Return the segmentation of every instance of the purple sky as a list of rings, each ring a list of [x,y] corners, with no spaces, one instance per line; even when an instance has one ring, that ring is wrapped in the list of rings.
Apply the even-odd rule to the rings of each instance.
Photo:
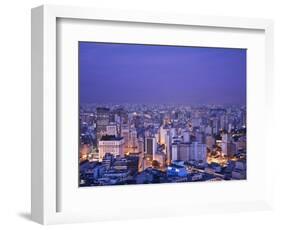
[[[80,103],[154,103],[163,104],[167,103],[196,105],[197,104],[246,104],[246,49],[212,48],[188,47],[146,45],[103,43],[89,42],[79,42],[79,53]]]

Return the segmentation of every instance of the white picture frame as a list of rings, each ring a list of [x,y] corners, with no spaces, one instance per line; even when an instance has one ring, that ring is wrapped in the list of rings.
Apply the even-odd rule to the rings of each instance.
[[[272,87],[273,83],[273,21],[265,19],[258,19],[223,17],[179,15],[145,12],[102,10],[98,9],[45,5],[32,9],[32,166],[31,211],[33,220],[42,224],[49,224],[118,219],[149,217],[153,216],[160,217],[175,215],[185,215],[195,213],[258,210],[268,209],[272,207],[272,191],[273,181],[270,168],[271,164],[270,138],[272,126],[271,119],[274,103]],[[64,177],[59,175],[61,171],[61,161],[68,162],[68,160],[56,154],[59,150],[58,135],[59,126],[58,119],[58,114],[60,110],[58,100],[62,90],[58,84],[59,64],[63,61],[58,58],[58,52],[59,37],[62,33],[59,29],[65,30],[65,34],[75,38],[73,30],[66,30],[60,25],[61,19],[70,20],[70,24],[76,21],[95,21],[107,23],[114,27],[116,22],[126,23],[133,27],[135,23],[149,25],[157,27],[181,28],[182,31],[185,27],[199,28],[207,33],[209,29],[232,31],[239,31],[243,33],[254,31],[261,35],[254,45],[262,44],[257,60],[252,54],[252,67],[256,62],[258,70],[256,86],[253,86],[253,76],[248,82],[250,109],[248,119],[258,112],[258,106],[254,105],[255,89],[260,92],[255,98],[261,102],[260,105],[265,106],[261,115],[251,121],[254,128],[262,118],[265,126],[262,130],[268,132],[264,144],[267,150],[262,158],[257,154],[257,163],[250,163],[253,169],[259,167],[264,159],[265,162],[263,180],[260,185],[247,183],[241,186],[249,191],[243,200],[240,196],[232,201],[223,196],[221,200],[217,199],[210,203],[202,202],[197,202],[196,194],[204,189],[212,193],[223,187],[210,184],[209,188],[203,187],[200,183],[188,188],[183,184],[157,186],[132,186],[121,191],[119,187],[96,190],[96,188],[83,190],[82,196],[88,197],[90,193],[97,194],[102,197],[113,193],[129,197],[146,192],[153,194],[166,190],[170,193],[175,191],[166,186],[175,186],[177,196],[174,201],[163,204],[149,200],[152,204],[147,211],[143,205],[136,208],[128,201],[123,208],[118,207],[122,203],[116,203],[117,207],[109,210],[107,205],[105,209],[99,206],[83,211],[84,206],[77,203],[76,191],[62,192],[64,184]],[[71,97],[76,98],[78,96],[70,90],[76,85],[75,76],[75,67],[69,84],[64,84]],[[253,146],[261,141],[254,131],[249,130],[251,139],[250,146],[253,150],[260,151]],[[180,199],[187,194],[188,189],[193,196],[195,202],[188,201],[179,206]],[[235,184],[221,185],[227,187],[226,191],[232,191],[239,187],[241,182],[231,182]],[[227,39],[234,41],[223,45],[234,44],[240,44],[239,37],[231,36]],[[81,27],[81,34],[85,34],[84,40],[88,37],[88,26],[83,29],[78,22],[76,29]],[[249,201],[250,193],[259,188],[263,187],[261,192],[256,191],[256,195]],[[172,38],[162,43],[178,44],[177,40]],[[70,161],[70,165],[62,168],[75,168],[75,161]],[[69,204],[61,209],[61,200]],[[249,43],[250,36],[247,42],[241,44],[246,49]],[[99,39],[107,41],[105,33]],[[249,173],[254,176],[254,169]],[[204,40],[200,44],[205,45]],[[77,182],[76,176],[73,180]],[[218,36],[214,35],[213,40]],[[146,42],[150,42],[149,38]]]

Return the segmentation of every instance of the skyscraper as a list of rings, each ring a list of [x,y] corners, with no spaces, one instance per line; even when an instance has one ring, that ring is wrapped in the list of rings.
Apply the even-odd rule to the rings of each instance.
[[[127,124],[123,124],[121,128],[121,135],[124,139],[124,147],[125,152],[129,152],[130,151],[129,147],[130,135],[130,130],[128,125]]]
[[[178,160],[178,143],[173,143],[172,146],[171,160],[173,161]]]
[[[117,127],[116,123],[110,123],[110,124],[106,126],[106,134],[108,135],[112,135],[117,136]]]
[[[145,140],[145,150],[146,154],[154,156],[153,155],[156,153],[157,149],[157,145],[156,138],[154,137],[147,137]]]
[[[171,139],[170,132],[168,132],[167,134],[166,132],[165,141],[165,150],[167,162],[169,165],[171,161]]]
[[[206,147],[210,148],[208,149],[213,149],[213,147],[215,144],[215,138],[211,135],[207,135],[206,138]]]
[[[183,141],[187,143],[190,142],[190,135],[188,131],[184,131],[183,134]]]
[[[132,153],[138,152],[138,145],[137,132],[135,128],[134,127],[130,129],[129,142],[129,143],[130,152],[134,152]]]
[[[203,163],[206,163],[207,157],[207,153],[206,144],[204,144],[196,142],[191,142],[193,143],[189,146],[191,147],[190,152],[190,160],[201,161],[203,161]]]
[[[144,145],[144,141],[142,137],[139,137],[138,140],[138,151],[143,154],[145,150],[144,151],[145,146]]]
[[[168,129],[165,129],[162,125],[160,128],[159,135],[160,139],[159,137],[159,142],[161,145],[165,144],[166,134],[167,136]]]
[[[96,109],[97,111],[97,125],[96,127],[97,139],[100,140],[102,136],[106,134],[106,128],[109,123],[109,119],[110,111],[108,108],[100,107]]]
[[[225,155],[228,155],[228,146],[230,142],[231,139],[229,134],[225,133],[223,134],[222,135],[222,141],[221,145],[222,149],[222,153]]]
[[[192,144],[188,143],[180,143],[178,147],[178,160],[185,161],[189,161],[190,157],[190,148],[191,150],[190,145]]]

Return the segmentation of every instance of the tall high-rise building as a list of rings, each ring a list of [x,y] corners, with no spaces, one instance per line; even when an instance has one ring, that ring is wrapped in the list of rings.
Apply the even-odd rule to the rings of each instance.
[[[199,117],[193,117],[191,123],[192,121],[192,126],[195,127],[199,127],[201,123],[201,118]]]
[[[215,144],[215,138],[213,136],[209,135],[207,135],[206,138],[206,147],[209,147],[207,148],[212,149]]]
[[[135,128],[131,128],[130,131],[129,140],[129,144],[130,152],[134,152],[132,153],[138,152],[138,145],[137,132]]]
[[[110,124],[106,126],[106,134],[108,135],[112,135],[117,136],[117,124],[115,123],[110,123]]]
[[[205,129],[205,134],[208,135],[212,135],[212,128],[209,124]]]
[[[96,127],[97,139],[100,140],[102,136],[106,134],[106,128],[109,123],[109,119],[110,111],[108,108],[100,107],[96,109],[97,113],[97,122],[96,120],[97,125]]]
[[[231,140],[231,136],[229,134],[225,133],[223,134],[222,135],[222,142],[230,142]]]
[[[212,133],[214,134],[218,134],[219,132],[219,125],[220,127],[218,118],[213,118],[212,121]]]
[[[227,130],[227,116],[226,115],[222,115],[220,118],[220,128],[226,130]]]
[[[159,132],[160,132],[159,135],[159,142],[161,145],[165,144],[166,134],[167,136],[168,129],[166,129],[162,126],[161,125]]]
[[[143,138],[141,137],[139,137],[138,140],[138,150],[140,153],[144,153],[145,150],[143,149],[145,149],[144,142]]]
[[[190,142],[190,135],[188,131],[184,131],[183,134],[183,141],[186,143]]]
[[[155,137],[158,143],[160,143],[160,131],[159,133],[155,133]]]
[[[166,158],[169,165],[171,161],[171,139],[170,132],[168,132],[167,134],[166,132],[165,141],[165,148]]]
[[[172,144],[172,161],[176,160],[187,161],[193,160],[198,161],[202,161],[205,163],[207,159],[207,152],[206,145],[198,142],[187,143],[183,142],[177,142]]]
[[[190,160],[201,161],[203,161],[203,163],[206,163],[207,157],[207,153],[206,144],[204,144],[196,142],[191,142],[193,143],[189,146],[191,147],[190,152]]]
[[[171,160],[172,161],[178,160],[179,157],[178,156],[179,154],[178,153],[179,149],[178,151],[179,147],[178,149],[178,143],[173,143],[172,145]]]
[[[102,164],[106,169],[107,170],[111,167],[114,157],[114,155],[110,153],[105,153],[102,158]]]
[[[175,128],[171,128],[170,131],[170,137],[173,138],[177,136],[177,133]]]
[[[197,142],[201,143],[205,143],[205,137],[204,133],[200,132],[196,132],[195,134],[195,138]]]
[[[247,120],[245,119],[247,119],[246,110],[245,109],[241,110],[242,112],[241,116],[241,120],[242,126],[246,127]]]
[[[156,138],[154,137],[148,137],[146,138],[145,139],[145,153],[149,155],[153,155],[152,156],[156,153],[157,149],[157,145]]]
[[[128,125],[124,124],[123,124],[121,128],[121,135],[124,139],[124,148],[125,152],[130,152],[129,143],[130,145],[129,141],[130,143],[130,130]]]
[[[230,141],[231,143],[231,138],[229,134],[225,133],[223,134],[222,135],[222,140],[221,144],[222,152],[224,155],[228,155],[229,153],[228,154],[229,147]]]
[[[230,133],[233,127],[234,126],[230,123],[228,123],[228,130],[226,130]]]
[[[190,148],[191,150],[190,145],[192,144],[188,143],[180,143],[178,146],[178,160],[185,161],[189,161],[190,159]]]
[[[237,151],[237,147],[235,143],[231,142],[227,144],[227,156],[231,157],[235,155]]]
[[[115,156],[120,155],[120,156],[124,156],[124,138],[122,137],[118,137],[111,135],[103,135],[98,143],[99,153],[99,159],[103,159],[103,158],[106,153],[110,153]]]

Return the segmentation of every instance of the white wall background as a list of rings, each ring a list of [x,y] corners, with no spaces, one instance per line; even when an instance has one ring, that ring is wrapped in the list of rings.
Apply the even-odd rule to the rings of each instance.
[[[0,144],[1,148],[0,175],[0,229],[38,229],[42,226],[29,221],[30,203],[30,8],[43,4],[53,4],[89,6],[103,8],[126,9],[206,15],[217,15],[251,17],[271,18],[275,20],[275,85],[276,97],[280,98],[281,90],[281,69],[279,64],[281,59],[281,16],[280,11],[281,7],[278,0],[228,0],[198,0],[194,1],[186,0],[175,0],[171,1],[159,0],[53,0],[46,1],[28,0],[7,0],[1,2],[0,15],[0,96]],[[276,209],[272,212],[261,212],[195,216],[161,219],[134,220],[70,225],[50,226],[46,228],[59,229],[78,229],[82,228],[117,229],[154,229],[174,229],[178,228],[191,229],[245,229],[249,228],[276,229],[281,226],[281,199],[280,172],[278,165],[281,161],[279,130],[281,130],[280,121],[281,114],[279,105],[275,112],[276,132],[272,144],[276,150],[275,154],[276,162],[275,168],[276,182],[275,191]]]

